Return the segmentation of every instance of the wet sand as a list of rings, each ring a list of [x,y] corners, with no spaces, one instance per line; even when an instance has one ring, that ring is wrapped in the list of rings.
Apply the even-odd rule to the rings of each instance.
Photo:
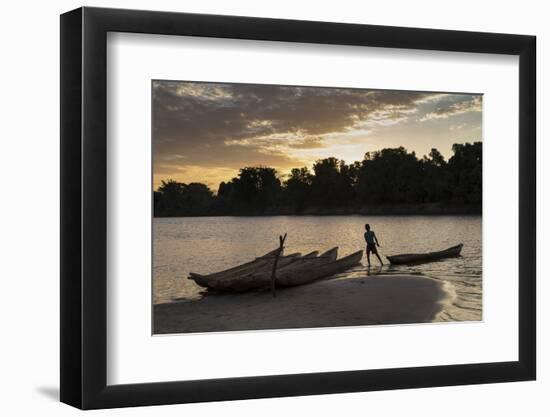
[[[405,275],[375,275],[362,278],[348,278],[320,281],[307,285],[277,290],[277,295],[274,299],[269,291],[261,291],[238,294],[225,294],[207,295],[201,299],[160,304],[154,306],[154,334],[199,332],[331,327],[362,325],[421,323],[434,321],[451,294],[445,290],[444,284],[438,280],[421,276]]]

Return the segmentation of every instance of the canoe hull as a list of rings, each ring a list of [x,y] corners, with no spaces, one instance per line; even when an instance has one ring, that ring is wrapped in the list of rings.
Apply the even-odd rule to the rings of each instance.
[[[317,252],[313,252],[302,257],[296,256],[290,259],[291,255],[280,259],[277,270],[275,275],[276,279],[275,283],[277,287],[288,287],[306,284],[324,278],[340,273],[360,263],[363,255],[362,250],[337,260],[338,248],[333,248],[319,256]],[[241,292],[249,290],[270,287],[272,270],[263,265],[259,269],[252,273],[239,274],[231,273],[225,277],[218,275],[210,279],[193,274],[190,278],[200,285],[211,290],[223,292]]]
[[[277,269],[276,274],[276,286],[284,286],[285,277],[292,276],[300,276],[312,270],[317,270],[326,264],[334,261],[337,256],[337,248],[333,248],[320,256],[308,258],[304,257],[289,265]],[[248,275],[237,279],[224,281],[217,289],[221,291],[234,292],[241,292],[253,289],[268,287],[271,283],[271,271]]]
[[[198,277],[202,279],[211,279],[226,276],[229,274],[233,274],[245,272],[253,269],[259,266],[268,262],[270,258],[273,258],[277,253],[280,249],[275,249],[265,254],[250,261],[236,266],[225,270],[213,273],[206,275],[199,274],[191,272],[190,275],[192,277]]]
[[[290,274],[283,274],[277,277],[277,285],[281,287],[288,287],[301,285],[309,283],[343,272],[360,263],[364,252],[361,250],[338,260],[321,265],[316,268],[312,268],[308,270],[296,271]]]
[[[236,267],[229,269],[224,275],[223,271],[209,275],[202,275],[194,273],[191,273],[188,279],[195,281],[195,283],[204,288],[216,289],[219,285],[220,282],[222,282],[233,279],[238,279],[239,277],[248,275],[254,272],[271,270],[274,261],[274,257],[262,257],[254,261],[246,264],[246,267]],[[294,253],[286,256],[282,256],[279,260],[279,264],[281,267],[290,264],[302,256],[298,253]]]
[[[387,256],[387,258],[391,264],[398,265],[414,264],[430,262],[439,260],[447,258],[456,257],[460,255],[463,245],[464,244],[460,244],[441,251],[418,254],[404,254],[391,256]]]

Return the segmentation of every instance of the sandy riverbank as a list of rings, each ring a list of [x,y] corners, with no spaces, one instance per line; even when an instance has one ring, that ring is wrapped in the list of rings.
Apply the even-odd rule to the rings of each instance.
[[[379,275],[361,278],[347,278],[322,281],[307,285],[279,290],[275,298],[267,291],[233,294],[210,295],[198,300],[183,301],[154,305],[154,334],[200,332],[297,328],[330,327],[357,325],[420,323],[432,322],[441,310],[444,302],[450,295],[440,281],[426,277],[407,275]]]

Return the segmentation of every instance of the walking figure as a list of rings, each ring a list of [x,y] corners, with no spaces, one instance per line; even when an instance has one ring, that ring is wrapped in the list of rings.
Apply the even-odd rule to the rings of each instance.
[[[380,246],[375,232],[371,229],[369,224],[365,224],[366,231],[364,235],[365,240],[367,245],[366,252],[367,256],[368,266],[369,268],[371,266],[370,259],[370,254],[371,252],[376,255],[382,266],[383,262],[377,251],[377,246]]]

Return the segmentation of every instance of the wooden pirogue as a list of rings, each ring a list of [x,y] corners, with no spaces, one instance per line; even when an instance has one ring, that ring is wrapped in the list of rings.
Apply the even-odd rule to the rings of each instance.
[[[191,272],[188,278],[195,281],[199,285],[206,288],[215,288],[218,281],[232,278],[233,277],[245,276],[251,273],[270,270],[273,264],[276,255],[278,251],[278,249],[268,253],[249,262],[218,272],[206,275],[199,274]],[[301,253],[294,253],[289,255],[280,257],[278,265],[281,267],[285,266],[291,263],[296,259],[301,257]],[[309,254],[305,256],[310,256],[313,254]]]
[[[387,259],[393,264],[411,264],[427,262],[447,258],[459,256],[463,246],[463,244],[460,244],[441,251],[423,253],[411,254],[403,254],[391,256],[387,256]]]
[[[361,261],[363,251],[358,251],[348,256],[337,260],[338,247],[334,247],[319,256],[317,251],[301,256],[295,254],[281,257],[278,262],[276,273],[276,285],[280,287],[287,287],[305,284],[329,276],[342,272],[357,264]],[[270,285],[274,257],[271,252],[250,262],[214,274],[206,275],[191,273],[189,277],[199,285],[213,290],[231,292],[238,292],[258,288],[264,288]]]

